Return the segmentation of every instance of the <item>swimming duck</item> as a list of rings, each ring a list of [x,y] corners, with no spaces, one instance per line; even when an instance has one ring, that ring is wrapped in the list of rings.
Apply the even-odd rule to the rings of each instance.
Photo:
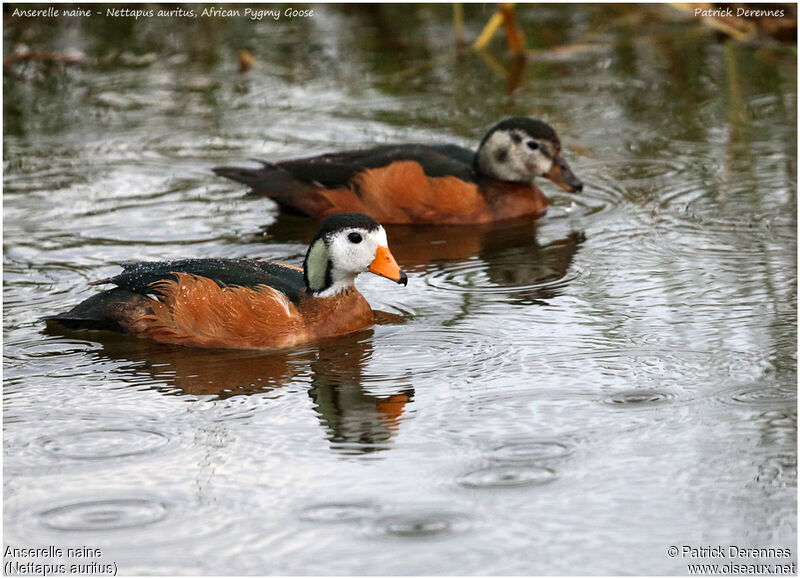
[[[340,213],[327,218],[310,245],[302,268],[250,259],[192,259],[168,262],[140,262],[124,264],[122,274],[91,283],[95,285],[111,283],[117,286],[91,297],[67,312],[47,318],[68,327],[112,330],[160,342],[207,348],[277,349],[353,332],[373,325],[373,311],[353,283],[360,273],[368,271],[405,285],[407,280],[388,248],[385,230],[375,219],[360,213]]]
[[[217,174],[248,185],[255,193],[269,196],[285,209],[320,219],[341,211],[356,211],[366,213],[383,223],[400,224],[470,224],[496,222],[524,216],[540,216],[546,211],[547,199],[534,182],[534,177],[545,177],[570,192],[580,192],[583,186],[562,157],[560,141],[554,129],[544,122],[523,117],[505,119],[492,127],[480,143],[477,152],[455,145],[398,144],[273,163],[263,161],[260,168],[217,167],[213,169]]]

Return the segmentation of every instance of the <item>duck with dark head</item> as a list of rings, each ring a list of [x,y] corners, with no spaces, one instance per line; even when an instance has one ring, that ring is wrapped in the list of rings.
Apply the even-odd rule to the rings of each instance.
[[[469,224],[498,222],[528,216],[540,216],[546,212],[547,199],[533,181],[543,176],[569,192],[581,192],[583,185],[563,158],[559,137],[551,126],[541,121],[523,117],[508,118],[493,126],[480,143],[477,152],[455,145],[397,144],[272,163],[263,161],[260,168],[220,167],[213,169],[216,173],[249,186],[255,193],[271,197],[284,209],[318,219],[343,211],[363,212],[386,224]]]

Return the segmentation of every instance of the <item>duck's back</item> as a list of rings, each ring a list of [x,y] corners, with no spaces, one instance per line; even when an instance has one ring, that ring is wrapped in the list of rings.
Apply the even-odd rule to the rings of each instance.
[[[454,145],[431,145],[412,143],[408,144],[385,145],[363,150],[349,151],[275,163],[275,165],[287,171],[300,181],[319,183],[330,188],[345,186],[355,177],[364,171],[384,168],[396,162],[405,161],[417,163],[427,177],[455,177],[468,182],[474,182],[473,164],[475,153],[468,149]]]
[[[255,193],[267,195],[287,209],[321,219],[340,212],[362,212],[384,223],[435,223],[439,224],[480,223],[498,219],[491,202],[494,194],[506,195],[511,190],[519,189],[522,205],[511,206],[514,211],[528,213],[543,210],[544,202],[539,196],[534,199],[535,207],[528,207],[533,187],[489,182],[474,172],[475,152],[456,145],[412,144],[386,145],[358,151],[350,151],[272,163],[263,162],[263,167],[256,169],[225,167],[215,168],[217,173],[250,186]],[[498,217],[509,218],[516,216],[511,214]]]
[[[180,274],[212,280],[219,286],[239,287],[253,289],[263,286],[270,287],[282,293],[296,303],[305,287],[302,270],[296,267],[270,262],[252,259],[188,259],[184,260],[155,262],[130,262],[122,264],[123,272],[113,277],[92,284],[110,283],[133,292],[145,294],[152,293],[153,284],[165,281],[178,281]]]

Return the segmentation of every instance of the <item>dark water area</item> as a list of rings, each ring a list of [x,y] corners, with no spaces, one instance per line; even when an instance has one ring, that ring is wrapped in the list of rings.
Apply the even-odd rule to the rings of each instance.
[[[736,43],[662,5],[518,5],[517,14],[533,54],[515,69],[497,38],[487,55],[455,52],[451,5],[316,5],[308,18],[18,18],[4,6],[4,58],[21,49],[73,55],[81,64],[21,60],[3,69],[4,544],[16,547],[95,547],[124,574],[687,574],[687,562],[729,562],[667,556],[669,546],[792,547],[791,557],[768,562],[796,562],[797,514],[797,66],[795,45]],[[92,293],[87,282],[115,274],[121,261],[197,257],[260,257],[299,265],[317,226],[209,172],[211,167],[259,158],[277,160],[392,142],[454,143],[474,148],[492,123],[513,114],[542,118],[558,129],[568,163],[585,184],[583,194],[568,194],[542,181],[552,205],[544,218],[489,227],[387,227],[392,252],[411,278],[406,289],[374,276],[361,276],[357,285],[385,322],[355,335],[278,353],[193,350],[105,334],[45,332],[39,319],[74,305]],[[466,36],[476,38],[494,5],[465,5]],[[248,75],[237,73],[236,56],[247,47],[257,62]]]

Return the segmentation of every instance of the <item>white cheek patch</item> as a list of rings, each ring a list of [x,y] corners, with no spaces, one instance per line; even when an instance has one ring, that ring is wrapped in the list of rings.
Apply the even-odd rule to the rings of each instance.
[[[334,266],[334,270],[351,274],[356,274],[366,271],[369,266],[374,259],[379,246],[387,246],[387,237],[384,229],[381,226],[378,230],[372,231],[357,229],[350,229],[337,234],[329,243],[329,249]],[[362,235],[362,241],[358,243],[352,243],[347,236],[354,231]]]
[[[503,131],[496,131],[489,139],[482,148],[480,161],[489,174],[503,180],[514,181],[518,179],[521,173],[526,173],[525,164],[519,154],[519,149],[517,144],[513,142],[510,134]]]
[[[550,171],[553,165],[554,160],[548,157],[541,152],[537,151],[533,157],[535,170],[538,175],[543,175]]]
[[[511,156],[513,155],[514,144],[509,134],[504,132],[496,132],[489,140],[486,146],[488,155],[491,155],[491,161],[500,167],[507,166],[512,162]]]

